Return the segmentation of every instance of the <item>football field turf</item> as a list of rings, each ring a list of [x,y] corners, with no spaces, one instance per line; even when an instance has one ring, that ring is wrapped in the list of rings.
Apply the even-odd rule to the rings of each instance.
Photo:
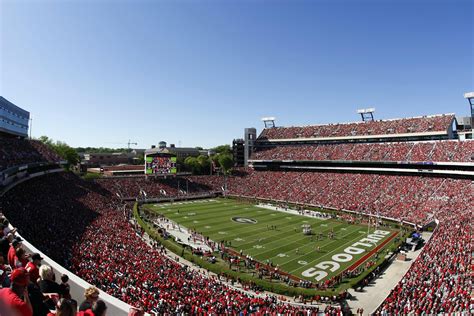
[[[378,235],[374,235],[375,228],[371,228],[369,237],[367,225],[356,225],[333,219],[324,219],[293,214],[269,209],[230,199],[214,199],[149,205],[145,206],[161,214],[184,227],[193,229],[216,242],[226,241],[231,243],[231,248],[238,252],[243,251],[244,255],[249,255],[260,262],[265,263],[270,261],[284,271],[298,278],[316,282],[327,279],[339,274],[347,268],[357,264],[360,259],[367,256],[370,252],[388,240],[395,232],[385,228],[377,230]],[[313,234],[308,236],[303,234],[302,227],[305,223],[311,226]],[[327,235],[332,229],[336,238],[330,239]],[[316,240],[321,231],[323,235],[322,240]],[[276,225],[276,229],[270,228]]]

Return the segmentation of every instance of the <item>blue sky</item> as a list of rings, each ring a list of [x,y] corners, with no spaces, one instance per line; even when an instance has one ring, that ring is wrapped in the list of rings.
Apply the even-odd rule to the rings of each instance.
[[[243,136],[244,127],[262,129],[261,116],[276,116],[279,126],[355,121],[359,119],[355,113],[357,108],[375,106],[377,119],[453,112],[460,115],[468,115],[468,105],[462,93],[474,90],[473,1],[452,0],[372,1],[107,1],[1,1],[0,5],[0,95],[31,112],[33,119],[33,137],[46,135],[74,146],[97,146],[120,147],[130,139],[137,142],[140,149],[163,140],[183,146],[213,147]]]

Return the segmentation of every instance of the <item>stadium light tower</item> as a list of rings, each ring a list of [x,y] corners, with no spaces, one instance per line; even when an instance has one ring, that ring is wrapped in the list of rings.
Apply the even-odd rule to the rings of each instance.
[[[276,118],[274,117],[264,117],[260,120],[264,122],[265,128],[274,128],[275,126],[275,122]]]
[[[375,112],[375,108],[367,108],[365,109],[359,109],[358,108],[357,113],[361,115],[362,121],[374,121],[374,117],[373,113]]]

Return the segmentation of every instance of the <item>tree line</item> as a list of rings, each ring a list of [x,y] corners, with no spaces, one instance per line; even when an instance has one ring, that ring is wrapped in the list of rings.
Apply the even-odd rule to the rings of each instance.
[[[179,169],[181,167],[180,171],[188,171],[194,174],[199,175],[210,174],[214,174],[219,171],[223,173],[228,173],[233,166],[234,165],[231,147],[228,145],[222,145],[211,149],[212,154],[208,156],[202,155],[195,157],[186,157],[184,160],[180,159],[177,161]]]
[[[211,156],[200,155],[196,157],[186,157],[185,159],[179,158],[177,160],[178,170],[181,172],[191,172],[197,175],[213,174],[217,172],[228,173],[234,165],[232,151],[230,145],[221,145],[211,149],[210,148]],[[61,141],[56,141],[46,136],[42,136],[37,139],[47,146],[55,152],[63,159],[67,162],[67,168],[77,165],[80,161],[79,153],[97,153],[130,152],[130,150],[126,148],[118,148],[118,149],[102,147],[83,147],[73,148],[66,143]],[[139,164],[144,163],[143,156],[138,160]],[[201,147],[197,147],[198,149],[202,149]]]

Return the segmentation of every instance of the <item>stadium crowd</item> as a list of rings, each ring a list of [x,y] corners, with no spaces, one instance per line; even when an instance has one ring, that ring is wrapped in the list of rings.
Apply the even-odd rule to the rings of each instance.
[[[471,182],[467,180],[462,180],[409,176],[399,176],[374,174],[293,172],[269,171],[252,171],[250,168],[244,177],[227,177],[227,187],[230,194],[248,197],[287,202],[293,202],[342,210],[342,209],[366,213],[377,214],[422,225],[429,219],[435,217],[437,213],[450,209],[453,200],[465,199],[471,189]],[[213,182],[206,179],[204,182],[208,184]],[[460,210],[465,210],[467,206],[462,206]]]
[[[379,135],[396,134],[417,133],[441,131],[443,132],[447,130],[454,119],[454,115],[449,114],[439,115],[399,119],[371,121],[348,123],[333,124],[293,127],[285,127],[267,128],[262,131],[258,138],[259,140],[270,139],[285,139],[308,138],[339,137],[347,137],[365,135]]]
[[[118,194],[121,198],[134,198],[138,197],[147,198],[171,197],[205,193],[211,191],[212,187],[195,182],[187,178],[176,178],[150,177],[146,178],[142,176],[137,177],[105,178],[95,180],[100,186],[114,194]]]
[[[474,310],[471,299],[472,281],[472,254],[474,250],[473,241],[472,198],[471,200],[471,213],[465,212],[456,212],[444,216],[435,234],[410,269],[378,309],[376,314],[387,315],[414,314],[418,315],[429,314],[446,314],[450,315],[470,312],[472,314]]]
[[[39,141],[33,140],[25,140],[13,138],[6,138],[0,137],[0,171],[10,167],[28,163],[43,162],[58,162],[62,159],[53,151]]]
[[[129,223],[129,213],[120,211],[113,194],[92,182],[86,182],[71,174],[51,174],[28,181],[8,192],[0,204],[0,208],[18,229],[19,233],[53,259],[87,281],[94,284],[108,293],[132,305],[161,314],[166,313],[196,313],[230,314],[258,312],[291,313],[298,311],[317,312],[317,307],[305,308],[280,303],[273,297],[259,298],[231,288],[216,278],[205,276],[187,268],[162,255],[159,250],[148,246],[140,237],[142,233],[139,228]],[[327,315],[339,315],[340,309],[327,307]]]
[[[1,209],[18,229],[20,233],[54,259],[86,280],[130,304],[139,304],[148,311],[235,313],[241,311],[268,310],[286,312],[292,311],[295,307],[280,304],[270,298],[266,299],[254,298],[228,287],[216,279],[203,276],[161,255],[158,249],[150,248],[139,238],[141,231],[129,223],[127,214],[118,211],[113,195],[102,187],[82,180],[70,174],[54,174],[31,180],[15,188],[2,200]],[[345,208],[397,218],[401,218],[422,224],[434,217],[441,222],[433,238],[409,272],[381,307],[380,314],[420,309],[426,312],[455,311],[469,307],[470,294],[465,290],[471,272],[470,255],[474,250],[468,241],[472,238],[472,222],[469,212],[474,206],[469,194],[473,184],[469,181],[461,180],[373,175],[255,172],[249,170],[245,178],[228,178],[228,186],[232,193],[246,196],[306,203],[304,197],[314,197],[308,203],[340,208]],[[205,183],[218,183],[216,177],[194,177],[193,182],[203,178]],[[70,218],[78,219],[72,225]],[[64,238],[65,242],[54,242]],[[53,231],[56,238],[50,238]]]
[[[98,299],[98,290],[94,287],[87,289],[85,295],[86,299],[81,305],[77,313],[77,301],[71,298],[68,275],[62,275],[60,284],[56,282],[54,270],[48,265],[42,263],[43,259],[39,253],[27,254],[23,246],[23,239],[16,235],[16,228],[11,229],[9,221],[0,213],[0,315],[11,316],[71,316],[75,315],[86,316],[105,316],[106,305],[103,301]],[[87,292],[92,290],[97,294],[94,300],[87,304]]]
[[[57,262],[96,286],[134,306],[158,313],[234,314],[316,312],[317,308],[298,307],[280,303],[273,297],[259,298],[234,289],[216,278],[202,275],[166,257],[157,249],[149,246],[141,239],[142,231],[129,221],[129,207],[124,208],[116,195],[135,198],[145,193],[149,196],[171,196],[192,192],[220,191],[226,186],[230,194],[247,197],[298,203],[377,214],[422,225],[436,219],[439,224],[433,236],[411,268],[376,312],[382,315],[453,313],[464,311],[474,312],[469,290],[472,286],[472,255],[474,251],[472,211],[474,207],[472,180],[369,174],[256,171],[242,169],[240,175],[225,178],[211,176],[164,179],[126,178],[85,181],[69,173],[51,174],[27,181],[7,192],[0,200],[0,210],[21,235]],[[44,271],[38,269],[38,255],[28,256],[22,249],[20,240],[7,227],[8,221],[1,217],[0,247],[2,251],[0,305],[27,288],[25,315],[47,315],[48,310],[66,308],[68,299],[65,282],[62,287],[51,278],[51,271],[45,266]],[[299,149],[293,150],[303,157],[320,157],[330,159],[360,157],[371,160],[397,159],[403,157],[416,161],[427,159],[438,161],[468,161],[472,156],[472,142],[432,142],[419,145],[414,143],[402,145],[394,144],[394,149],[386,149],[384,144],[373,145],[368,153],[367,148],[356,145],[350,148],[332,146],[328,151],[314,147],[310,155]],[[2,140],[0,148],[0,169],[29,162],[46,161],[59,161],[58,157],[39,142]],[[452,116],[439,116],[433,118],[413,119],[410,124],[399,127],[395,122],[377,125],[371,133],[379,133],[389,126],[399,132],[409,127],[417,131],[438,130],[452,120]],[[336,133],[346,134],[355,127],[337,123]],[[92,301],[87,310],[91,313],[103,311],[102,307]],[[331,315],[341,313],[338,308],[329,308],[325,313]],[[271,157],[293,154],[275,150]],[[57,296],[48,296],[52,288]]]
[[[395,161],[418,162],[474,162],[474,141],[454,141],[445,141],[417,142],[381,143],[352,143],[330,144],[308,145],[292,145],[272,147],[260,147],[257,151],[253,153],[252,159],[259,160],[332,160],[355,161]]]
[[[439,221],[439,225],[430,241],[412,267],[384,302],[377,312],[382,315],[414,314],[439,314],[463,312],[474,312],[474,307],[471,302],[472,272],[472,254],[474,250],[473,238],[474,224],[472,213],[474,202],[472,198],[473,182],[468,180],[360,174],[276,172],[258,172],[249,170],[246,176],[238,178],[228,178],[227,183],[230,194],[242,196],[308,204],[357,211],[373,215],[377,214],[422,225],[434,220]],[[205,183],[213,183],[206,179]]]

